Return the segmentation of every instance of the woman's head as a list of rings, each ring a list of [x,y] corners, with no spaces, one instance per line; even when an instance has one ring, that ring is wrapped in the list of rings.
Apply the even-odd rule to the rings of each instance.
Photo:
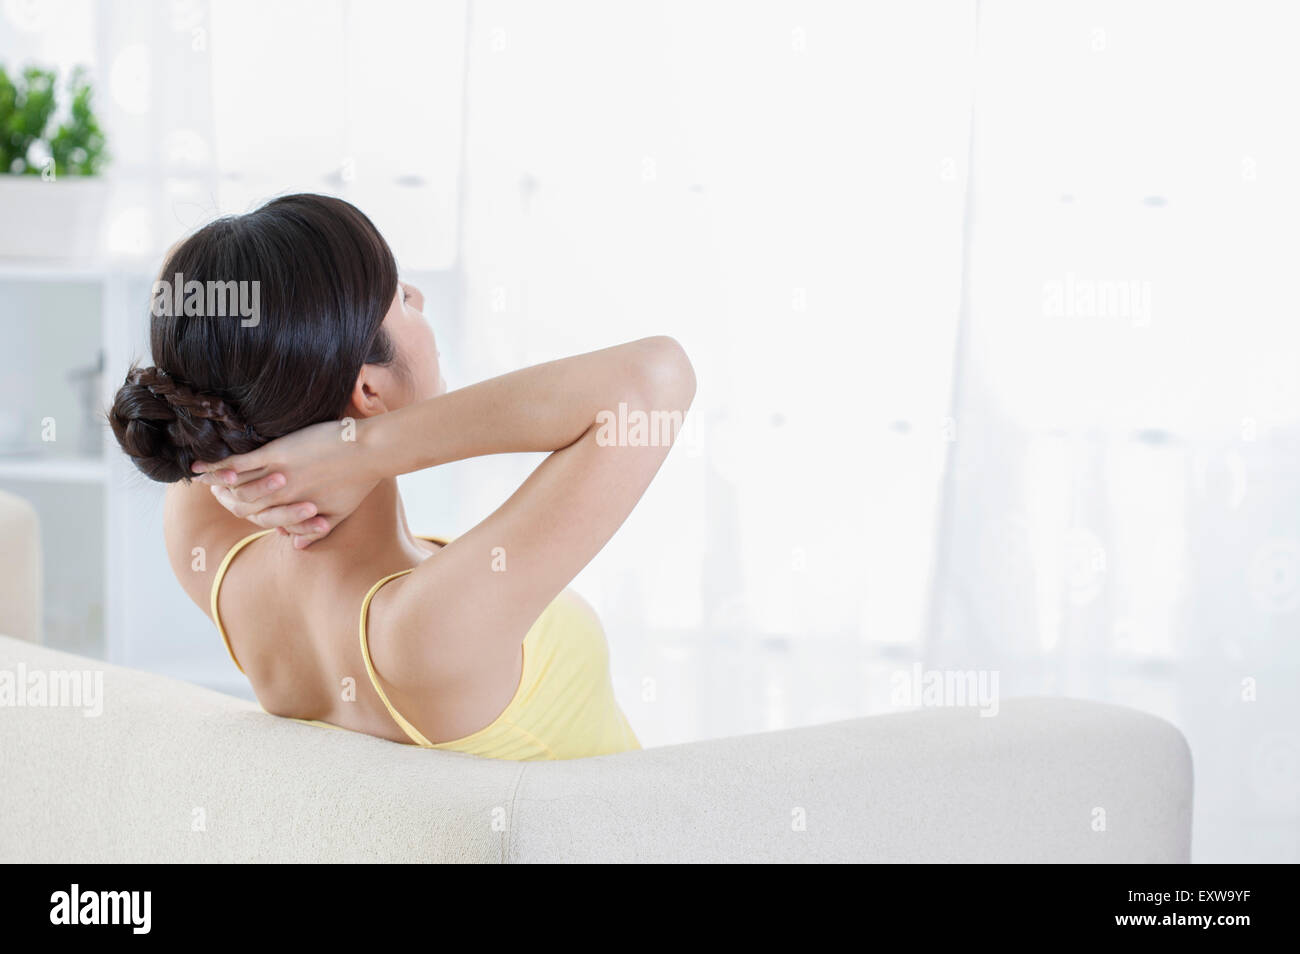
[[[150,338],[154,367],[131,369],[107,416],[121,446],[145,475],[165,483],[190,478],[190,463],[245,452],[278,437],[320,421],[381,413],[438,393],[442,387],[432,333],[421,315],[422,300],[412,287],[400,284],[390,248],[367,217],[344,200],[320,195],[293,195],[276,199],[250,213],[216,220],[177,245],[169,255],[154,289]],[[244,307],[233,308],[235,295]]]

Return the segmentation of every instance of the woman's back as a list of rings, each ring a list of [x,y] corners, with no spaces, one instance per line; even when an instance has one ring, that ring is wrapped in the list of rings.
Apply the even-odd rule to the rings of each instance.
[[[348,530],[340,528],[328,545],[318,547],[309,560],[272,529],[243,536],[226,551],[210,581],[209,611],[233,661],[246,674],[263,709],[273,714],[428,747],[514,760],[586,757],[641,747],[613,694],[605,636],[595,612],[567,588],[541,614],[521,640],[518,666],[484,664],[479,672],[456,672],[431,657],[425,667],[384,666],[384,646],[394,638],[384,614],[385,592],[395,593],[414,566],[435,557],[446,541],[434,537],[417,540],[418,552],[375,553],[372,548],[350,546]],[[191,593],[200,603],[201,587]],[[397,637],[422,639],[419,633]]]
[[[358,639],[359,610],[370,586],[385,574],[367,561],[350,564],[329,558],[328,552],[310,554],[315,560],[303,560],[286,537],[262,530],[252,537],[241,538],[227,551],[211,582],[190,595],[209,612],[235,664],[245,673],[261,706],[271,714],[307,720],[316,720],[402,742],[408,741],[370,685]]]

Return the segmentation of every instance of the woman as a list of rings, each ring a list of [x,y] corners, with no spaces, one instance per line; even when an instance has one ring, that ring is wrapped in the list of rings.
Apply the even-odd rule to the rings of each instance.
[[[577,758],[641,747],[612,693],[604,635],[591,608],[565,588],[623,523],[661,465],[672,441],[612,443],[597,419],[615,408],[680,416],[694,399],[694,369],[673,338],[654,337],[538,365],[448,393],[419,290],[399,281],[392,253],[369,219],[342,199],[298,194],[208,225],[172,250],[161,274],[188,283],[252,282],[259,313],[254,320],[153,313],[150,343],[156,367],[132,369],[108,416],[119,443],[144,474],[166,483],[165,538],[173,570],[189,597],[208,612],[264,709],[276,715],[418,745],[504,759]],[[395,478],[401,474],[480,455],[543,451],[550,454],[501,507],[453,542],[419,536],[407,526]]]

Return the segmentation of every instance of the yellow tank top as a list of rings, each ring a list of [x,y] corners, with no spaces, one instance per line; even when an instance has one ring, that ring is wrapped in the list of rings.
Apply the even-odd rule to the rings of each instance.
[[[523,638],[523,669],[518,687],[510,702],[492,723],[469,735],[447,742],[433,743],[392,705],[375,671],[368,646],[367,623],[370,602],[382,586],[411,572],[410,568],[381,578],[367,593],[360,610],[359,633],[361,651],[371,683],[397,725],[418,746],[509,760],[573,759],[639,749],[641,745],[616,700],[610,678],[608,648],[598,617],[584,601],[566,589],[545,609]],[[235,556],[251,542],[275,530],[254,532],[231,547],[218,567],[211,593],[211,615],[233,662],[243,672],[220,618],[218,604],[219,588]],[[346,728],[318,720],[294,719],[307,724],[336,729]],[[433,537],[422,537],[444,546],[446,541]]]

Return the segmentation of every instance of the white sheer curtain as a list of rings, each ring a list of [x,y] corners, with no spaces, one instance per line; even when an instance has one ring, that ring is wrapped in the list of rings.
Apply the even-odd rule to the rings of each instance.
[[[909,5],[699,3],[473,2],[471,9],[464,236],[465,326],[459,332],[462,381],[643,335],[672,333],[692,355],[700,384],[687,435],[623,530],[575,584],[599,608],[610,635],[616,679],[631,720],[649,745],[819,721],[890,708],[890,676],[917,658],[926,611],[939,479],[950,436],[949,385],[958,297],[973,33],[973,4]],[[515,489],[534,459],[459,464],[457,485],[428,485],[428,493],[455,496],[460,527],[482,517]]]
[[[212,6],[212,74],[221,211],[240,212],[286,190],[337,193],[362,208],[380,227],[406,270],[450,269],[456,254],[466,3],[462,0],[434,3],[415,0],[225,0]]]
[[[1293,5],[1080,4],[1065,6],[984,0],[979,31],[968,309],[956,394],[957,423],[929,667],[1000,670],[1002,694],[1047,693],[1097,698],[1137,706],[1175,721],[1192,742],[1197,771],[1195,860],[1298,860],[1295,823],[1300,805],[1300,503],[1300,335],[1290,282],[1300,243],[1291,224],[1300,210],[1300,131],[1288,118],[1300,71],[1288,41],[1296,18]]]

